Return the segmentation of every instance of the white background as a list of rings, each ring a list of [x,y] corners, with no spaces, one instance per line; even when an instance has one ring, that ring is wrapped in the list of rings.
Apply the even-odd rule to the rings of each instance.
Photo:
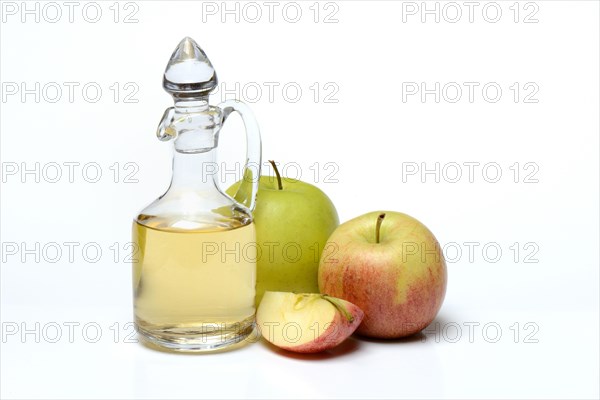
[[[21,23],[22,4],[3,1],[0,71],[2,86],[0,151],[2,152],[1,222],[1,320],[2,320],[0,395],[4,398],[598,398],[599,392],[599,5],[594,1],[479,2],[469,22],[469,8],[463,2],[437,3],[441,14],[421,21],[421,3],[338,1],[331,5],[297,2],[302,12],[299,22],[286,22],[283,1],[274,10],[272,23],[263,2],[257,3],[263,18],[254,24],[255,11],[239,3],[239,23],[231,13],[221,22],[222,3],[138,1],[126,7],[123,2],[116,23],[113,2],[98,2],[102,15],[96,24],[81,16],[86,2],[77,3],[71,23],[67,6],[58,3],[63,18],[52,24],[57,8],[37,2],[39,23],[33,13]],[[241,86],[237,97],[250,103],[261,124],[264,158],[301,167],[302,179],[320,186],[336,204],[342,222],[371,210],[399,210],[422,220],[446,248],[450,278],[445,302],[435,322],[422,335],[403,341],[380,342],[353,338],[336,350],[316,356],[296,356],[275,350],[262,342],[219,355],[187,356],[153,351],[129,341],[132,317],[130,264],[126,262],[131,222],[136,212],[166,190],[170,175],[171,144],[159,143],[154,130],[170,98],[161,88],[162,72],[175,45],[186,35],[195,38],[211,58],[221,81],[234,90],[236,82]],[[222,158],[239,161],[245,147],[238,119],[221,136]],[[432,94],[406,96],[406,89],[423,82],[431,90],[438,81],[441,89],[439,103]],[[99,100],[83,98],[82,86],[96,83],[103,90]],[[96,162],[103,175],[97,183],[87,182],[96,175],[82,166]],[[37,103],[33,93],[21,98],[21,82],[31,89],[40,83]],[[492,87],[484,99],[482,86],[491,83],[503,90],[498,102]],[[40,176],[20,173],[39,162]],[[70,182],[65,162],[79,163]],[[71,103],[65,81],[78,83]],[[471,102],[464,82],[477,82]],[[302,88],[298,101],[292,87],[284,98],[283,85]],[[271,100],[265,82],[279,83]],[[438,163],[441,175],[420,173]],[[63,87],[62,97],[53,103],[55,86]],[[72,259],[64,242],[77,242]],[[126,183],[125,173],[133,171],[137,183]],[[466,163],[478,163],[470,180]],[[55,184],[56,162],[61,166],[62,177]],[[463,176],[454,184],[457,163]],[[463,17],[454,23],[457,3]],[[286,8],[288,21],[295,17],[294,9]],[[458,102],[453,87],[464,89]],[[263,89],[260,99],[254,101],[257,86]],[[86,8],[88,19],[94,19],[94,9]],[[419,173],[402,176],[416,165]],[[123,23],[129,13],[137,22]],[[94,344],[95,326],[102,334]],[[103,251],[96,263],[95,247]],[[68,323],[76,324],[70,338]],[[125,103],[125,94],[138,91]],[[520,89],[515,103],[515,81]],[[315,81],[321,89],[315,99]],[[87,261],[81,249],[87,244]],[[503,174],[495,184],[497,169]]]

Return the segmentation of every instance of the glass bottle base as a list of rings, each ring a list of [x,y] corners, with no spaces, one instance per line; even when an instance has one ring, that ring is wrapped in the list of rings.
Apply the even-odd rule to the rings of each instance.
[[[136,329],[140,340],[149,347],[167,351],[197,353],[204,353],[230,350],[241,347],[250,342],[255,330],[255,322],[253,316],[242,321],[232,324],[218,324],[208,323],[193,327],[185,326],[155,327],[148,329],[148,324],[141,321],[136,321]]]

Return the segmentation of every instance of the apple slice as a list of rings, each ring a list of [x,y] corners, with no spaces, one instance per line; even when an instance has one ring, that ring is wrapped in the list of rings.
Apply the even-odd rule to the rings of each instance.
[[[288,292],[276,292],[266,291],[257,311],[256,319],[263,337],[268,341],[276,346],[288,350],[301,353],[315,353],[335,347],[352,334],[360,324],[364,315],[362,310],[348,301],[320,294],[299,294]]]

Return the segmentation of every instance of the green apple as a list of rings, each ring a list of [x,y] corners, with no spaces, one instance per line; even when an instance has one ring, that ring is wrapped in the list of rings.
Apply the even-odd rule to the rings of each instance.
[[[369,213],[353,219],[339,226],[329,239],[328,244],[336,249],[331,255],[324,253],[319,268],[319,286],[322,293],[341,298],[355,304],[365,312],[365,318],[356,333],[377,338],[398,338],[419,332],[431,323],[440,309],[445,295],[447,280],[446,264],[440,247],[435,237],[421,222],[403,213],[386,211]]]
[[[355,305],[343,300],[320,294],[300,294],[285,292],[276,292],[266,291],[258,309],[256,317],[257,324],[260,329],[262,337],[274,345],[287,350],[302,353],[314,353],[326,350],[336,346],[342,342],[354,332],[363,319],[364,313]]]
[[[258,247],[257,262],[256,304],[259,304],[265,291],[274,291],[308,293],[319,293],[317,275],[320,258],[327,240],[339,224],[338,214],[332,202],[325,193],[315,186],[295,179],[281,177],[274,163],[271,162],[277,177],[260,176],[256,207],[253,213]],[[238,181],[226,191],[231,195],[237,192],[242,181]]]

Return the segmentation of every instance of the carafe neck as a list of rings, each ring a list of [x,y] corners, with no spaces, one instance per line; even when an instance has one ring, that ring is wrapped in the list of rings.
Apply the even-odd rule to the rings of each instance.
[[[174,108],[176,113],[181,114],[198,113],[208,111],[209,107],[209,100],[208,95],[201,96],[193,95],[173,94],[174,104]]]
[[[217,170],[216,165],[216,151],[218,140],[218,134],[221,124],[221,118],[220,109],[208,105],[208,96],[197,97],[189,96],[185,98],[175,98],[173,121],[170,126],[175,133],[173,167],[172,187],[177,187],[195,190],[207,190],[215,187],[214,176]]]
[[[174,189],[178,190],[205,191],[216,190],[214,179],[217,170],[216,163],[216,147],[212,147],[196,152],[183,152],[175,149],[173,159],[173,172],[170,190]]]

